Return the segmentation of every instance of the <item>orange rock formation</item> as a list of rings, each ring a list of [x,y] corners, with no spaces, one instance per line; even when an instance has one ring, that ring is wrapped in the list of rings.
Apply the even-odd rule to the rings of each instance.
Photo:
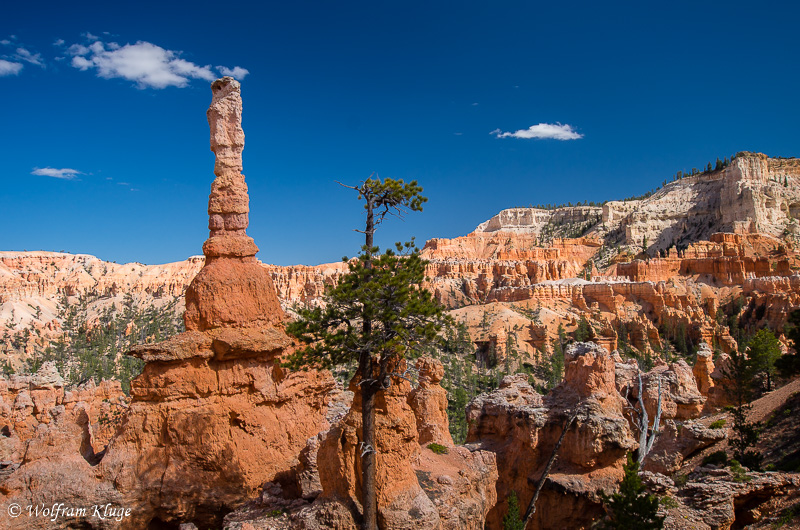
[[[223,78],[212,85],[213,99],[208,115],[212,133],[210,142],[217,159],[209,206],[211,235],[204,245],[206,263],[186,291],[186,332],[161,343],[135,347],[132,354],[146,361],[143,373],[132,382],[130,409],[104,455],[97,455],[85,434],[88,417],[84,409],[53,414],[53,427],[30,439],[23,464],[3,485],[4,493],[23,504],[51,503],[55,498],[81,506],[97,498],[131,509],[131,516],[121,524],[126,528],[143,528],[153,524],[195,523],[206,527],[220,524],[223,515],[258,494],[261,486],[295,467],[308,438],[327,428],[326,403],[335,383],[328,372],[286,373],[280,366],[279,357],[293,346],[281,324],[284,318],[268,272],[255,260],[256,246],[245,233],[247,225],[247,190],[241,171],[242,142],[240,85],[231,78]],[[31,447],[53,446],[60,439],[72,439],[58,450],[34,459]],[[71,484],[55,497],[53,481]],[[73,522],[90,522],[91,514]],[[29,529],[30,521],[13,521]]]

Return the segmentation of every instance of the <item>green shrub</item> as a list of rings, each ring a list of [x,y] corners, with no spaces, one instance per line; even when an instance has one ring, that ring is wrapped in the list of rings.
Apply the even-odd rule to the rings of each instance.
[[[659,499],[659,504],[667,509],[673,509],[679,507],[679,502],[674,498],[669,496],[665,496]]]
[[[440,444],[434,443],[430,443],[427,447],[433,452],[436,454],[447,454],[448,452],[448,448]]]
[[[749,482],[753,478],[747,475],[744,469],[741,465],[735,458],[730,461],[730,469],[733,475],[733,480],[736,482]]]
[[[687,484],[688,480],[688,474],[683,474],[677,473],[679,474],[675,474],[672,478],[674,483],[676,487],[681,488]]]
[[[713,422],[709,425],[709,428],[714,429],[719,429],[724,427],[726,423],[726,419],[720,419]]]
[[[723,451],[717,451],[710,454],[705,457],[702,462],[703,465],[707,465],[710,464],[720,466],[724,466],[728,464],[728,459],[727,454]]]

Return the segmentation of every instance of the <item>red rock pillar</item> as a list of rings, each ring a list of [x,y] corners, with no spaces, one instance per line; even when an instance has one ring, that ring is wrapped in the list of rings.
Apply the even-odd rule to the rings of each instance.
[[[239,83],[231,77],[223,77],[212,84],[212,102],[207,112],[210,129],[210,146],[216,157],[214,173],[216,177],[212,184],[208,208],[210,234],[203,246],[206,264],[187,289],[184,320],[187,331],[202,331],[222,327],[261,327],[282,322],[285,316],[281,308],[270,276],[255,258],[258,248],[246,232],[249,222],[249,198],[242,168],[242,153],[244,146],[244,133],[242,127],[242,103]]]

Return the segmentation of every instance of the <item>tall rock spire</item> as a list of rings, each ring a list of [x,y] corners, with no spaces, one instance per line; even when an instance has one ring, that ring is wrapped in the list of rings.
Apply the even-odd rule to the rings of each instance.
[[[259,251],[253,240],[245,234],[249,223],[249,201],[248,190],[242,170],[242,154],[244,146],[244,133],[242,127],[242,102],[239,82],[230,77],[223,77],[212,84],[212,102],[207,112],[207,116],[210,128],[210,146],[216,156],[214,172],[217,177],[212,184],[208,207],[209,221],[209,238],[204,245],[203,250],[208,259],[223,256],[253,257]]]
[[[206,264],[186,291],[186,311],[184,317],[186,329],[202,331],[222,327],[259,327],[280,322],[284,317],[270,276],[255,258],[258,248],[246,232],[249,222],[249,196],[242,169],[242,154],[244,146],[244,133],[242,127],[242,102],[239,82],[230,77],[224,77],[212,83],[212,102],[207,112],[210,129],[210,146],[216,156],[214,172],[216,177],[212,184],[208,207],[209,221],[209,237],[203,245]]]

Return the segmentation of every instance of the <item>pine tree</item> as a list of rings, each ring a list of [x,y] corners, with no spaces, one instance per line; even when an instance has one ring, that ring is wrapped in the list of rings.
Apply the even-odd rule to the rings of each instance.
[[[593,337],[593,332],[592,328],[584,315],[582,315],[579,321],[578,326],[575,332],[575,340],[578,342],[585,342],[590,341]]]
[[[752,423],[747,420],[748,413],[752,407],[750,403],[752,399],[752,368],[749,361],[742,351],[735,350],[730,353],[730,362],[723,371],[726,378],[732,382],[728,389],[729,394],[733,398],[734,404],[731,408],[733,423],[732,429],[734,433],[729,440],[729,445],[734,448],[734,456],[742,464],[752,469],[759,469],[762,458],[757,451],[752,449],[758,441],[761,427],[759,422]]]
[[[519,501],[515,491],[511,491],[508,497],[508,510],[502,521],[503,523],[503,530],[524,530],[525,525],[521,518],[520,513]]]
[[[766,328],[759,331],[752,337],[747,346],[749,367],[752,376],[763,376],[766,380],[767,391],[772,391],[772,381],[776,372],[775,362],[781,357],[781,348],[780,343],[773,333]]]
[[[425,275],[425,263],[413,243],[397,244],[397,253],[389,249],[381,255],[373,243],[374,233],[378,225],[390,214],[401,215],[409,211],[421,211],[426,198],[421,195],[422,188],[414,181],[407,184],[400,180],[369,178],[358,186],[345,186],[358,192],[358,198],[365,201],[366,218],[365,243],[358,257],[349,263],[349,272],[325,294],[326,307],[299,310],[300,319],[287,326],[287,331],[307,345],[288,358],[288,365],[293,368],[314,367],[328,367],[357,361],[362,405],[361,474],[361,501],[363,508],[363,529],[377,530],[376,439],[376,396],[392,384],[392,369],[400,359],[434,343],[445,319],[442,308],[434,300],[428,291],[420,287]]]
[[[553,339],[553,352],[550,360],[551,370],[551,380],[550,382],[551,388],[557,386],[562,381],[564,374],[565,361],[562,342]]]
[[[647,493],[638,474],[639,470],[639,465],[629,452],[627,459],[627,463],[624,467],[624,477],[618,493],[614,493],[610,497],[601,491],[600,495],[610,518],[600,527],[609,530],[655,530],[663,528],[665,516],[657,516],[659,501],[657,497]]]

